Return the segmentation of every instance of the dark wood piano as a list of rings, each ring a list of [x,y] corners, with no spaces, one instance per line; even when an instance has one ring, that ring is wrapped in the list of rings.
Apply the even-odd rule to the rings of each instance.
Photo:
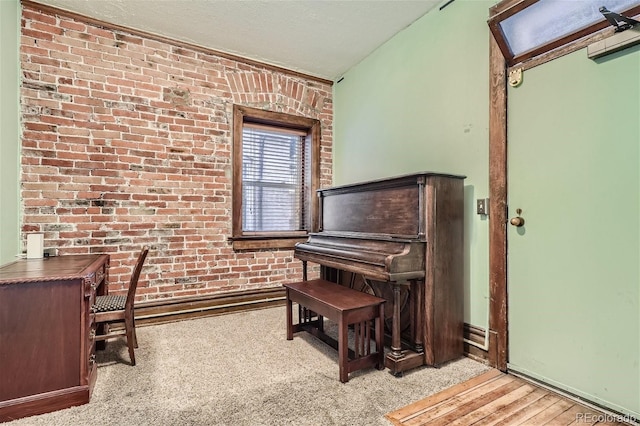
[[[438,365],[463,355],[463,184],[464,176],[424,172],[409,175],[319,190],[319,230],[310,234],[308,241],[295,245],[295,257],[303,261],[306,281],[307,262],[320,264],[321,278],[387,299],[384,328],[389,349],[385,358],[385,366],[395,374],[423,365]]]

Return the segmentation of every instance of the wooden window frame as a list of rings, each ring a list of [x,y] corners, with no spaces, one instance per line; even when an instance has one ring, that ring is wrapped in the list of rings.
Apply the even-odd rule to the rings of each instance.
[[[613,34],[614,30],[605,18],[589,26],[570,34],[518,55],[513,55],[510,50],[504,34],[500,26],[501,22],[539,1],[540,0],[504,0],[492,8],[488,22],[490,30],[498,46],[504,57],[508,67],[513,67],[518,64],[523,64],[527,68],[543,63],[580,49],[589,44]],[[627,16],[632,17],[640,14],[640,5],[623,12]]]
[[[234,250],[293,248],[296,243],[306,241],[309,232],[317,230],[318,224],[317,216],[318,206],[318,200],[315,195],[320,183],[320,120],[283,113],[268,111],[241,105],[234,105],[233,112],[233,150],[232,154],[233,168],[232,199],[232,240]],[[242,163],[243,159],[242,148],[243,130],[245,123],[259,124],[306,132],[308,141],[311,145],[311,158],[309,162],[311,169],[311,173],[309,209],[309,230],[285,232],[276,231],[254,232],[244,232],[242,225]]]

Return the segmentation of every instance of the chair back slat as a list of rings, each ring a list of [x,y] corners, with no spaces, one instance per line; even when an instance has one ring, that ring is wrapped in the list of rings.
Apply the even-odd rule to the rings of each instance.
[[[137,259],[135,267],[131,276],[128,290],[126,302],[125,306],[128,307],[133,305],[138,281],[142,269],[149,250],[149,246],[144,246],[141,250]]]

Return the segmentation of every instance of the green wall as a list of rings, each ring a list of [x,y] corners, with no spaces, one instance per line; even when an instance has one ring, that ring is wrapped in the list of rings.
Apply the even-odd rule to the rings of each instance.
[[[458,0],[441,10],[435,9],[397,35],[345,74],[342,81],[334,85],[334,184],[341,184],[419,171],[445,172],[465,175],[465,322],[488,329],[488,219],[475,213],[475,199],[488,197],[488,55],[489,32],[486,22],[491,1]]]
[[[0,0],[0,265],[16,259],[15,255],[20,252],[20,219],[19,214],[20,208],[19,185],[19,153],[20,149],[19,130],[19,41],[20,6],[18,0]]]

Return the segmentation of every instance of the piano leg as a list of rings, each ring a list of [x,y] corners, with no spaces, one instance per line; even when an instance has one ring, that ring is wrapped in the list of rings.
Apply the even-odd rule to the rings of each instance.
[[[391,352],[388,356],[396,361],[400,359],[404,356],[401,350],[401,335],[400,312],[400,285],[396,283],[393,283],[393,306],[392,329],[392,333]]]
[[[396,376],[400,376],[402,372],[406,371],[424,364],[424,354],[417,350],[423,351],[423,346],[420,330],[415,330],[412,337],[416,337],[415,346],[415,350],[409,349],[402,350],[401,329],[401,325],[400,321],[401,317],[401,287],[409,285],[415,288],[420,286],[414,282],[410,283],[405,282],[401,283],[390,283],[393,287],[393,308],[391,350],[386,356],[385,361],[385,366],[390,369],[390,372]],[[419,299],[412,301],[420,306]],[[418,313],[414,312],[414,316],[417,320]]]

